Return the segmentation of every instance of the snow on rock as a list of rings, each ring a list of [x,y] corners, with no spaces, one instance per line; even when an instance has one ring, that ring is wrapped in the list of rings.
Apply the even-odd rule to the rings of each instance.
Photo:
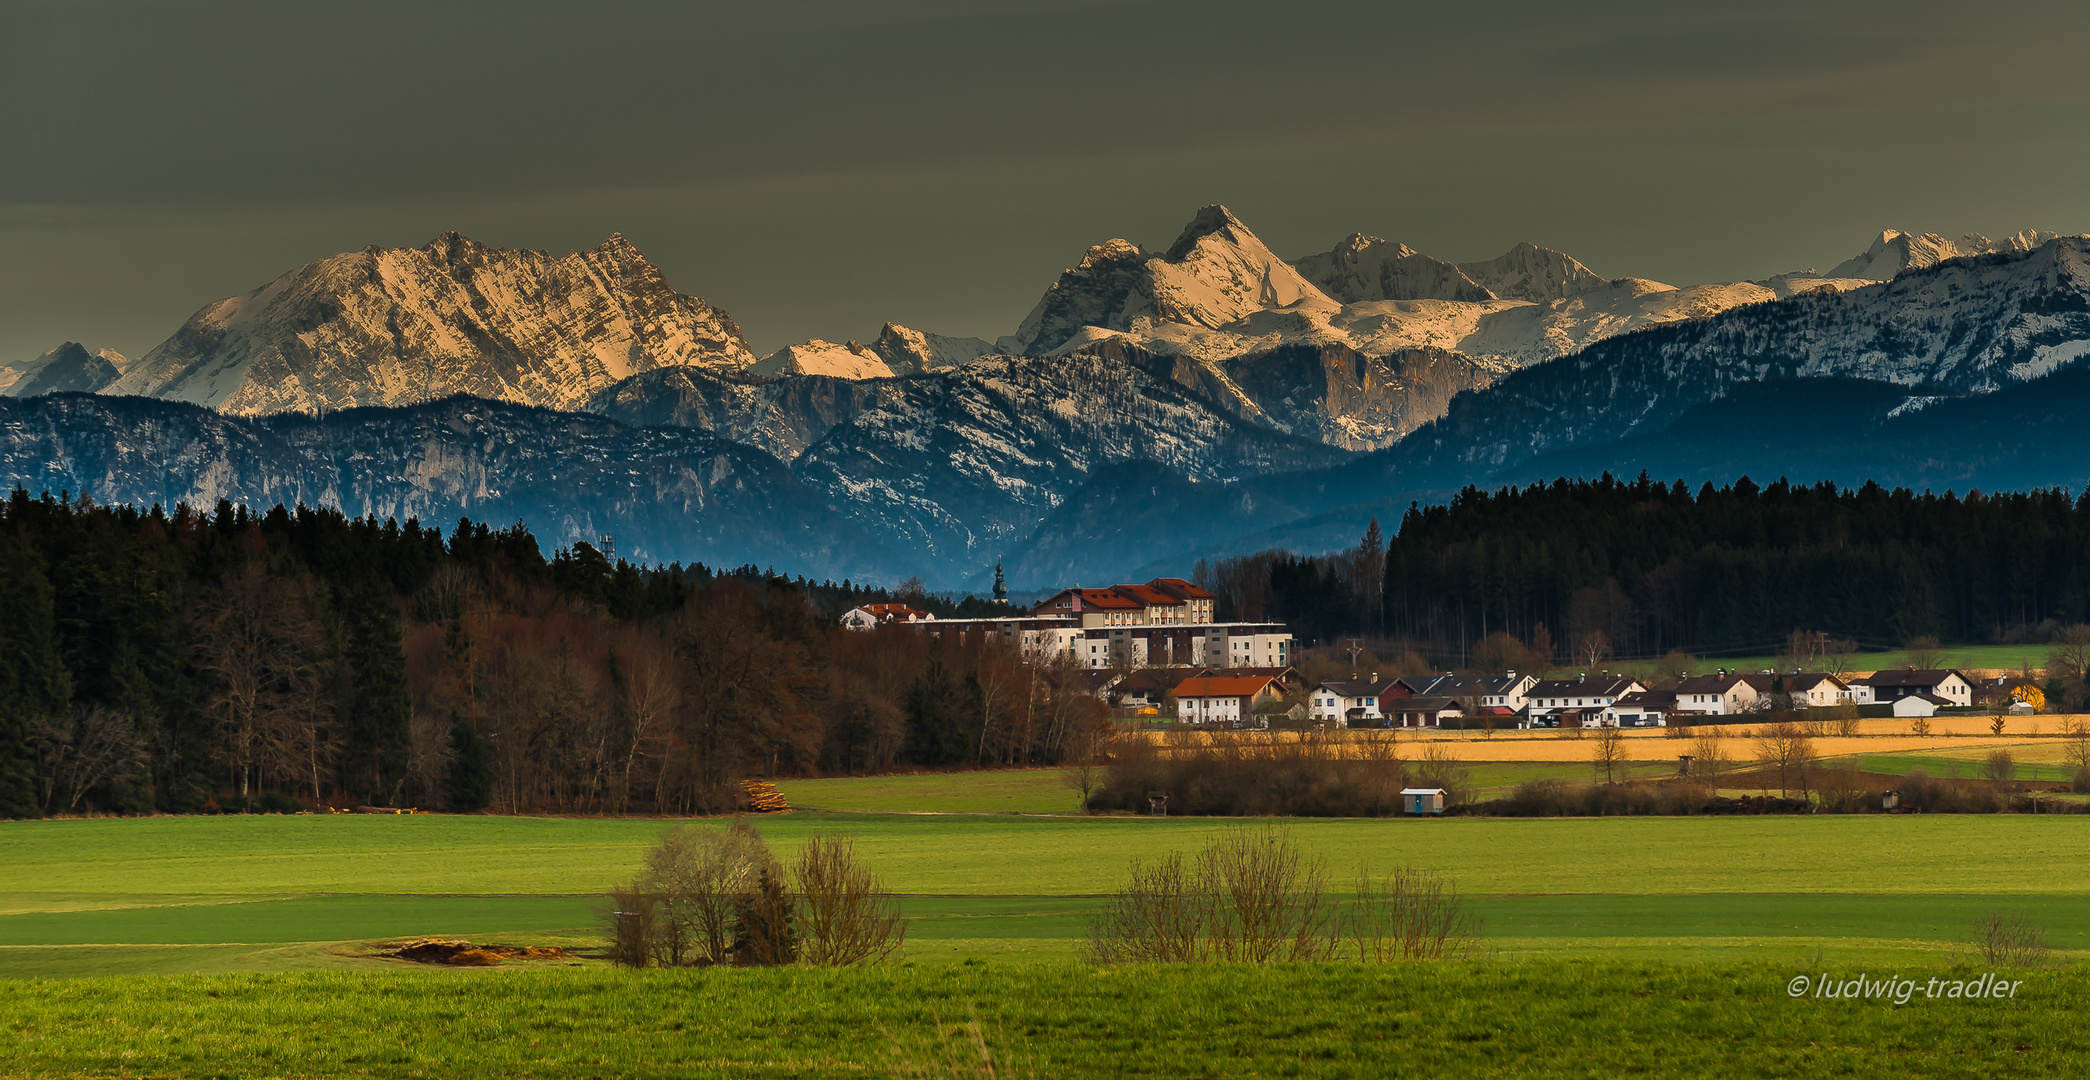
[[[118,380],[129,360],[116,350],[104,348],[91,353],[79,343],[68,341],[32,360],[0,365],[0,395],[25,398],[56,392],[95,392]]]
[[[1063,272],[1015,332],[997,346],[1013,353],[1044,356],[1088,327],[1130,332],[1141,319],[1217,330],[1259,311],[1289,309],[1332,312],[1340,306],[1270,249],[1222,205],[1203,207],[1164,254],[1149,253],[1126,239],[1113,239],[1089,249],[1079,265]]]
[[[1865,252],[1841,264],[1824,276],[1829,279],[1852,278],[1878,282],[1891,280],[1905,270],[1928,268],[1946,260],[1990,253],[2020,253],[2032,250],[2058,237],[2057,233],[2028,230],[1995,241],[1978,234],[1967,234],[1955,242],[1933,233],[1913,234],[1889,229],[1881,232]]]
[[[1498,298],[1456,266],[1413,251],[1405,245],[1355,232],[1328,252],[1309,255],[1294,262],[1299,271],[1329,296],[1347,305],[1365,302],[1435,300],[1486,303]]]
[[[947,369],[965,364],[995,351],[992,343],[976,337],[952,337],[916,330],[887,321],[873,347],[895,374],[909,374]]]
[[[750,374],[773,377],[788,375],[821,375],[852,379],[889,378],[896,373],[877,352],[853,340],[841,344],[813,338],[809,342],[783,347],[748,368]]]
[[[494,249],[452,232],[421,248],[372,248],[318,260],[246,294],[209,304],[170,338],[131,366],[106,392],[191,402],[229,413],[251,414],[413,403],[459,394],[564,409],[576,408],[594,392],[641,371],[684,364],[737,372],[755,362],[738,327],[726,313],[695,297],[673,292],[655,266],[619,233],[592,250],[555,257],[540,251]]]
[[[1565,299],[1583,292],[1602,288],[1610,283],[1567,254],[1522,242],[1503,255],[1489,261],[1458,264],[1457,269],[1498,297],[1540,303]]]

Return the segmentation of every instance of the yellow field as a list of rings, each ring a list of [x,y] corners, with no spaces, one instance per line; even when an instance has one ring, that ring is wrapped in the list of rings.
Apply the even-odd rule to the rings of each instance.
[[[1915,754],[1976,760],[1996,749],[2007,749],[2023,763],[2057,763],[2064,760],[2063,730],[2068,723],[2088,719],[2082,716],[2043,715],[2006,718],[2003,735],[1990,734],[1991,716],[1933,717],[1929,735],[1913,735],[1909,719],[1860,719],[1856,736],[1820,736],[1813,740],[1815,753],[1822,758],[1861,754]],[[1348,731],[1309,737],[1318,742],[1331,742],[1354,755],[1368,740],[1393,735],[1403,757],[1414,758],[1423,746],[1437,747],[1460,760],[1479,762],[1582,762],[1590,760],[1592,731],[1529,731],[1510,729],[1491,733],[1475,731]],[[1672,760],[1690,752],[1691,739],[1676,737],[1669,729],[1628,729],[1623,732],[1631,761]],[[1275,732],[1217,733],[1181,731],[1148,735],[1171,745],[1194,745],[1225,738],[1251,742],[1292,742],[1307,736]],[[1716,734],[1735,747],[1731,756],[1747,756],[1745,748],[1765,724],[1740,724],[1696,727],[1693,734]]]

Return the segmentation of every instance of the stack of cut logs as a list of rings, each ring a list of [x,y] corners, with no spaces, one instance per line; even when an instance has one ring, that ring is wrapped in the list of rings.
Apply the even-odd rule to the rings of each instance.
[[[790,805],[782,794],[773,784],[763,781],[744,781],[745,802],[749,810],[760,813],[780,812],[790,810]]]

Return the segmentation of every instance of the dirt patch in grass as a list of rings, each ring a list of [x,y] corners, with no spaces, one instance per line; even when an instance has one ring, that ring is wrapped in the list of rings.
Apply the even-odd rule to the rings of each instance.
[[[561,960],[571,958],[564,948],[491,944],[475,945],[469,942],[446,939],[425,938],[405,942],[383,955],[419,963],[452,966],[493,966],[509,960]]]

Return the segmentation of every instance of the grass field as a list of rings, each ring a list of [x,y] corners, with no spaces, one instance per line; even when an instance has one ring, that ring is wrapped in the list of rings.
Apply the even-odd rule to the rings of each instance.
[[[1986,909],[2033,916],[2066,953],[2090,955],[2090,907],[2073,899],[2090,891],[2090,816],[2005,816],[1362,820],[1300,820],[1287,825],[1303,850],[1327,861],[1334,890],[1344,891],[1360,867],[1408,864],[1437,868],[1457,883],[1487,920],[1489,945],[1504,957],[1744,958],[1791,961],[1820,952],[1850,962],[1945,958]],[[630,820],[419,816],[303,816],[44,821],[0,825],[0,863],[11,871],[0,901],[0,976],[392,967],[341,953],[360,943],[435,933],[511,943],[595,942],[593,900],[609,882],[630,877],[662,823]],[[1123,880],[1129,863],[1199,846],[1212,832],[1244,823],[1178,818],[798,813],[762,819],[761,829],[785,855],[815,831],[848,836],[902,900],[912,925],[906,956],[918,962],[1069,960],[1080,956],[1088,914]]]
[[[53,820],[0,826],[0,1076],[933,1076],[937,1024],[978,1018],[1006,1076],[1750,1075],[2075,1075],[2090,1043],[2074,1016],[2090,1002],[2090,816],[1839,816],[1708,818],[1295,820],[1285,825],[1304,852],[1326,862],[1338,900],[1361,866],[1425,865],[1451,877],[1484,925],[1481,959],[1424,967],[1098,968],[1081,963],[1089,919],[1129,866],[1259,822],[949,811],[1067,797],[1053,770],[1016,772],[792,782],[793,798],[854,809],[765,816],[757,824],[785,857],[814,832],[846,835],[900,898],[909,938],[896,964],[865,970],[618,971],[585,956],[484,969],[433,969],[375,955],[387,940],[437,934],[510,944],[599,945],[596,899],[608,882],[629,878],[664,822],[645,820],[415,816],[292,816]],[[1799,974],[1961,980],[1983,972],[1969,945],[1972,922],[1990,911],[2024,917],[2047,931],[2061,965],[2023,973],[2020,997],[1997,1002],[1790,999],[1785,983]],[[1476,761],[1475,775],[1574,769],[1580,764]],[[1892,766],[1942,759],[1884,756]],[[978,1056],[959,1034],[958,1058]]]
[[[407,973],[380,981],[341,973],[0,983],[0,1029],[8,1050],[0,1074],[20,1076],[737,1077],[983,1075],[970,1041],[959,1035],[961,1072],[940,1068],[936,1026],[977,1020],[1004,1076],[1804,1076],[2077,1076],[2090,1052],[2090,1033],[2076,1019],[2090,992],[2085,969],[2020,973],[2015,998],[1975,1001],[1914,998],[1909,1004],[1788,997],[1787,980],[1822,966],[1542,962],[1381,968],[1347,966],[1094,969],[1071,965],[752,971],[493,970]],[[1979,977],[1980,970],[1938,966],[1898,973],[1917,986]],[[1860,972],[1826,967],[1838,981]]]

